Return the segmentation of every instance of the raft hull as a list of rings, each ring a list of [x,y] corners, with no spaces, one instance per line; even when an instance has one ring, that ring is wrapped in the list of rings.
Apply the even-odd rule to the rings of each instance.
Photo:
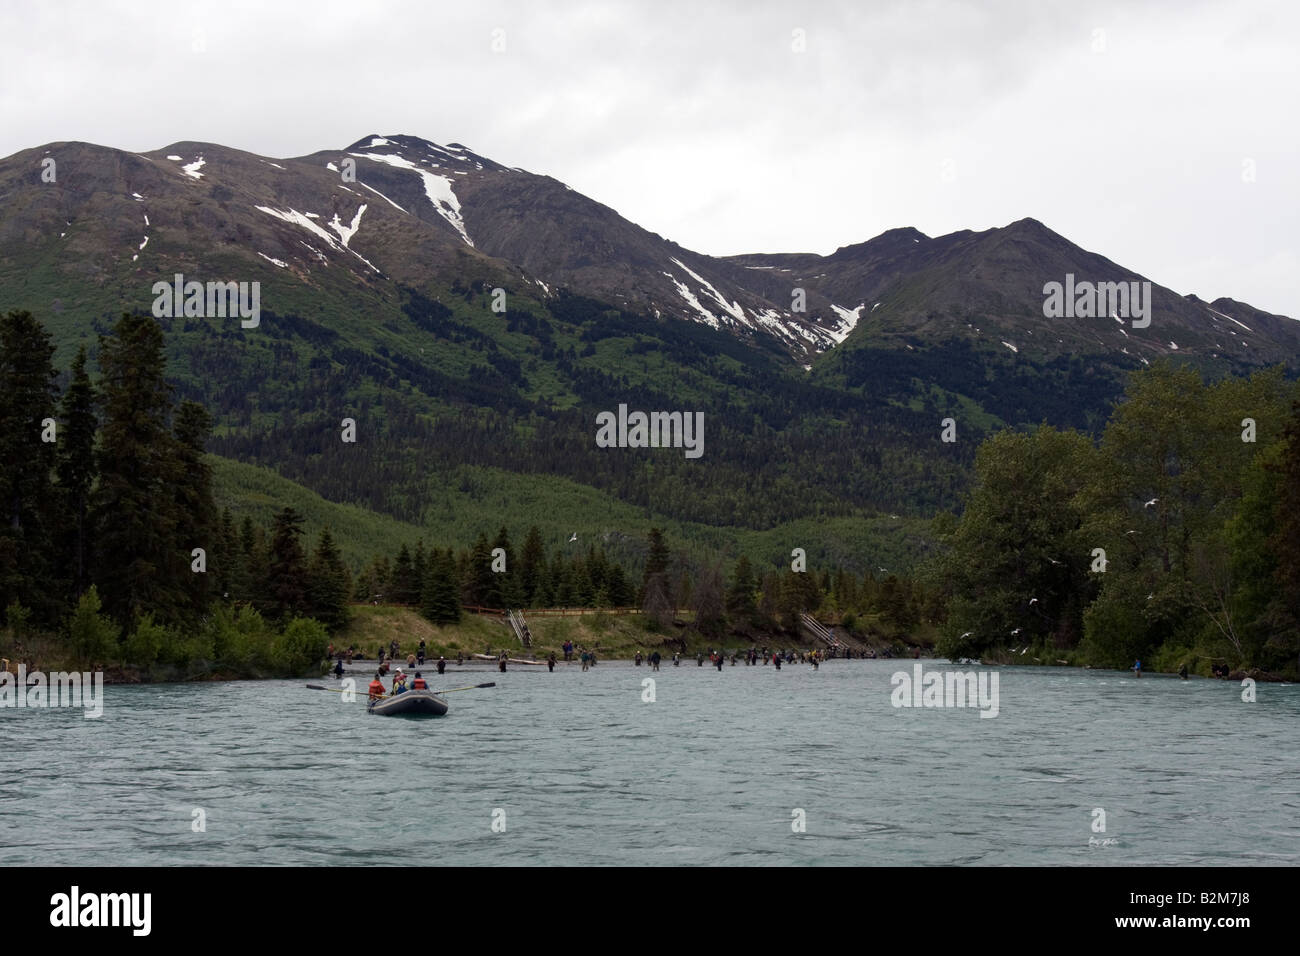
[[[447,702],[429,690],[409,690],[397,695],[386,697],[369,705],[370,713],[385,716],[443,716],[449,711]]]

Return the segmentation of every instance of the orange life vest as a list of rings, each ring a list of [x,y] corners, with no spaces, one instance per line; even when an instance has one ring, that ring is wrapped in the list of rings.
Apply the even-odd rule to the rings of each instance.
[[[384,697],[385,691],[383,684],[377,679],[370,681],[369,688],[369,693],[370,697]]]
[[[427,683],[423,677],[414,679],[412,687],[413,690],[428,690]]]

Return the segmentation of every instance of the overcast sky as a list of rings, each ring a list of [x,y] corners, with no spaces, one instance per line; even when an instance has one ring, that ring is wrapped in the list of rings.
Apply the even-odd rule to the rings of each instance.
[[[0,9],[0,157],[51,141],[82,140],[144,152],[183,140],[211,141],[278,158],[343,147],[367,134],[413,134],[441,143],[456,141],[505,164],[553,176],[654,231],[704,254],[833,250],[906,224],[932,235],[997,226],[1031,215],[1068,238],[1181,293],[1236,298],[1300,318],[1300,76],[1300,3],[902,2],[405,2],[5,2]]]

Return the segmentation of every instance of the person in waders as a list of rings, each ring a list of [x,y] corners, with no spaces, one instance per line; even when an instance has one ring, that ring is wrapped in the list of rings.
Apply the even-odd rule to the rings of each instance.
[[[552,651],[549,656],[547,661],[548,671],[553,672],[555,667],[556,659],[556,654]]]
[[[336,680],[341,678],[344,672],[342,655],[338,655],[333,672]]]
[[[437,672],[441,675],[445,673],[446,664],[446,660],[440,655],[437,664]]]

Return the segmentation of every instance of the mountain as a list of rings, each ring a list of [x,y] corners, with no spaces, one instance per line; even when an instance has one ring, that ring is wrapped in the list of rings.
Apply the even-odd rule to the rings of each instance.
[[[1141,361],[1176,351],[1213,360],[1223,355],[1248,364],[1290,361],[1300,347],[1300,325],[1224,298],[1207,304],[1153,285],[1154,322],[1143,331],[1100,320],[1043,323],[1043,285],[1072,275],[1095,282],[1144,280],[1133,271],[1079,248],[1030,218],[1002,228],[930,238],[914,229],[896,229],[829,255],[767,254],[718,258],[697,254],[636,225],[552,178],[502,165],[454,142],[441,146],[416,137],[371,135],[344,149],[292,159],[272,159],[211,144],[180,142],[145,155],[78,143],[51,144],[0,160],[0,192],[6,212],[0,230],[0,276],[21,288],[36,258],[73,286],[129,294],[158,272],[218,266],[257,278],[277,272],[312,292],[362,289],[382,298],[387,285],[477,281],[546,299],[563,289],[647,315],[687,319],[744,334],[768,335],[805,362],[841,343],[895,336],[959,336],[1048,358],[1061,354],[1116,353]],[[42,160],[54,160],[55,182],[42,182]],[[803,290],[807,312],[795,311],[796,289]],[[1233,312],[1249,311],[1254,326]]]
[[[701,255],[660,237],[552,178],[501,164],[458,144],[372,134],[343,149],[284,160],[191,141],[140,154],[82,143],[52,143],[0,160],[0,309],[28,308],[53,332],[62,368],[80,342],[92,350],[122,310],[151,308],[155,283],[186,279],[260,282],[260,322],[249,328],[232,318],[162,318],[176,390],[209,406],[218,424],[209,448],[225,458],[271,470],[318,495],[433,531],[472,513],[484,526],[513,508],[571,523],[587,516],[609,534],[630,522],[625,507],[724,553],[761,539],[764,560],[785,561],[794,546],[849,564],[906,562],[928,546],[920,519],[960,503],[978,437],[997,427],[1040,422],[1095,429],[1133,370],[1162,358],[1194,364],[1213,377],[1280,362],[1296,372],[1300,324],[1224,297],[1209,303],[1152,284],[1149,327],[1126,317],[1047,318],[1043,290],[1050,281],[1145,282],[1137,273],[1078,247],[1030,218],[996,229],[935,237],[900,228],[830,254]],[[706,453],[694,461],[677,450],[596,448],[594,416],[620,406],[704,413]],[[955,417],[962,441],[938,445],[939,421]],[[357,424],[357,444],[338,440],[345,417]],[[581,501],[605,501],[599,516]]]

